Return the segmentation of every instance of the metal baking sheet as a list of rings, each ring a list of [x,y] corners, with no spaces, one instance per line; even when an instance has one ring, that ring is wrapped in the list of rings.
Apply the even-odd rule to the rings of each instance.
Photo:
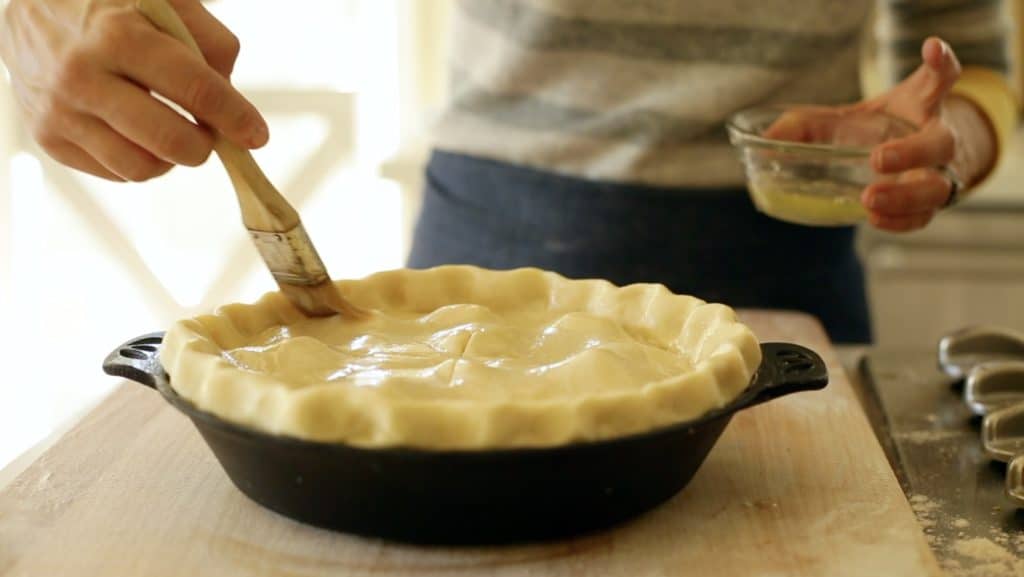
[[[962,400],[962,391],[953,380],[938,369],[935,351],[882,350],[869,351],[860,362],[859,371],[868,412],[881,442],[938,559],[948,574],[954,577],[983,575],[995,577],[1024,576],[1024,510],[1018,510],[1004,493],[1006,464],[991,460],[982,449],[980,429],[982,419],[974,415]]]

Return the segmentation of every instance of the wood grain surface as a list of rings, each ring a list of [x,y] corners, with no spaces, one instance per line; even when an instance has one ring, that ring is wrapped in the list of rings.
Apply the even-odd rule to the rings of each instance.
[[[738,414],[691,484],[671,501],[635,521],[599,535],[551,544],[497,548],[420,548],[352,537],[300,525],[255,505],[233,487],[187,419],[164,403],[157,393],[127,382],[0,492],[0,576],[269,576],[308,577],[334,575],[658,576],[690,575],[755,576],[912,576],[941,574],[921,531],[820,326],[810,317],[792,313],[749,311],[742,315],[763,341],[792,341],[819,351],[829,364],[833,379],[826,391],[793,395]]]

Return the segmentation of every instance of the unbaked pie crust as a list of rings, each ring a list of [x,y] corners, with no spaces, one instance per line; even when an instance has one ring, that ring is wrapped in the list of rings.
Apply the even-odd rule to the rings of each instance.
[[[160,358],[175,390],[198,407],[229,421],[272,434],[365,447],[411,447],[435,449],[476,449],[550,446],[618,437],[692,419],[729,402],[747,386],[761,360],[759,342],[729,307],[671,293],[662,285],[638,284],[620,288],[601,280],[572,280],[536,269],[493,271],[467,266],[447,266],[424,270],[394,270],[336,284],[355,305],[373,311],[367,320],[351,321],[341,317],[307,319],[279,293],[270,293],[255,303],[222,306],[213,314],[176,322],[165,336]]]

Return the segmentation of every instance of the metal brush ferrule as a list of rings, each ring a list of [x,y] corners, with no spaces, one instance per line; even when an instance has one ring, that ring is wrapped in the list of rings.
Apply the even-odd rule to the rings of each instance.
[[[260,254],[277,282],[286,284],[311,286],[319,284],[329,279],[326,268],[314,248],[301,222],[287,232],[273,232],[250,230],[251,236]]]

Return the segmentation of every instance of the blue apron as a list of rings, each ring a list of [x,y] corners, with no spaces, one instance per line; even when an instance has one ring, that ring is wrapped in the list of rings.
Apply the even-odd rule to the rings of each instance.
[[[663,283],[672,291],[739,308],[750,307],[800,310],[819,317],[834,342],[870,343],[871,330],[862,269],[854,249],[855,227],[822,228],[793,225],[766,217],[755,210],[744,189],[672,189],[591,181],[464,155],[435,151],[428,164],[422,211],[415,230],[409,267],[423,268],[444,264],[471,264],[496,270],[530,266],[555,271],[571,278],[603,278],[619,285],[641,282]]]

